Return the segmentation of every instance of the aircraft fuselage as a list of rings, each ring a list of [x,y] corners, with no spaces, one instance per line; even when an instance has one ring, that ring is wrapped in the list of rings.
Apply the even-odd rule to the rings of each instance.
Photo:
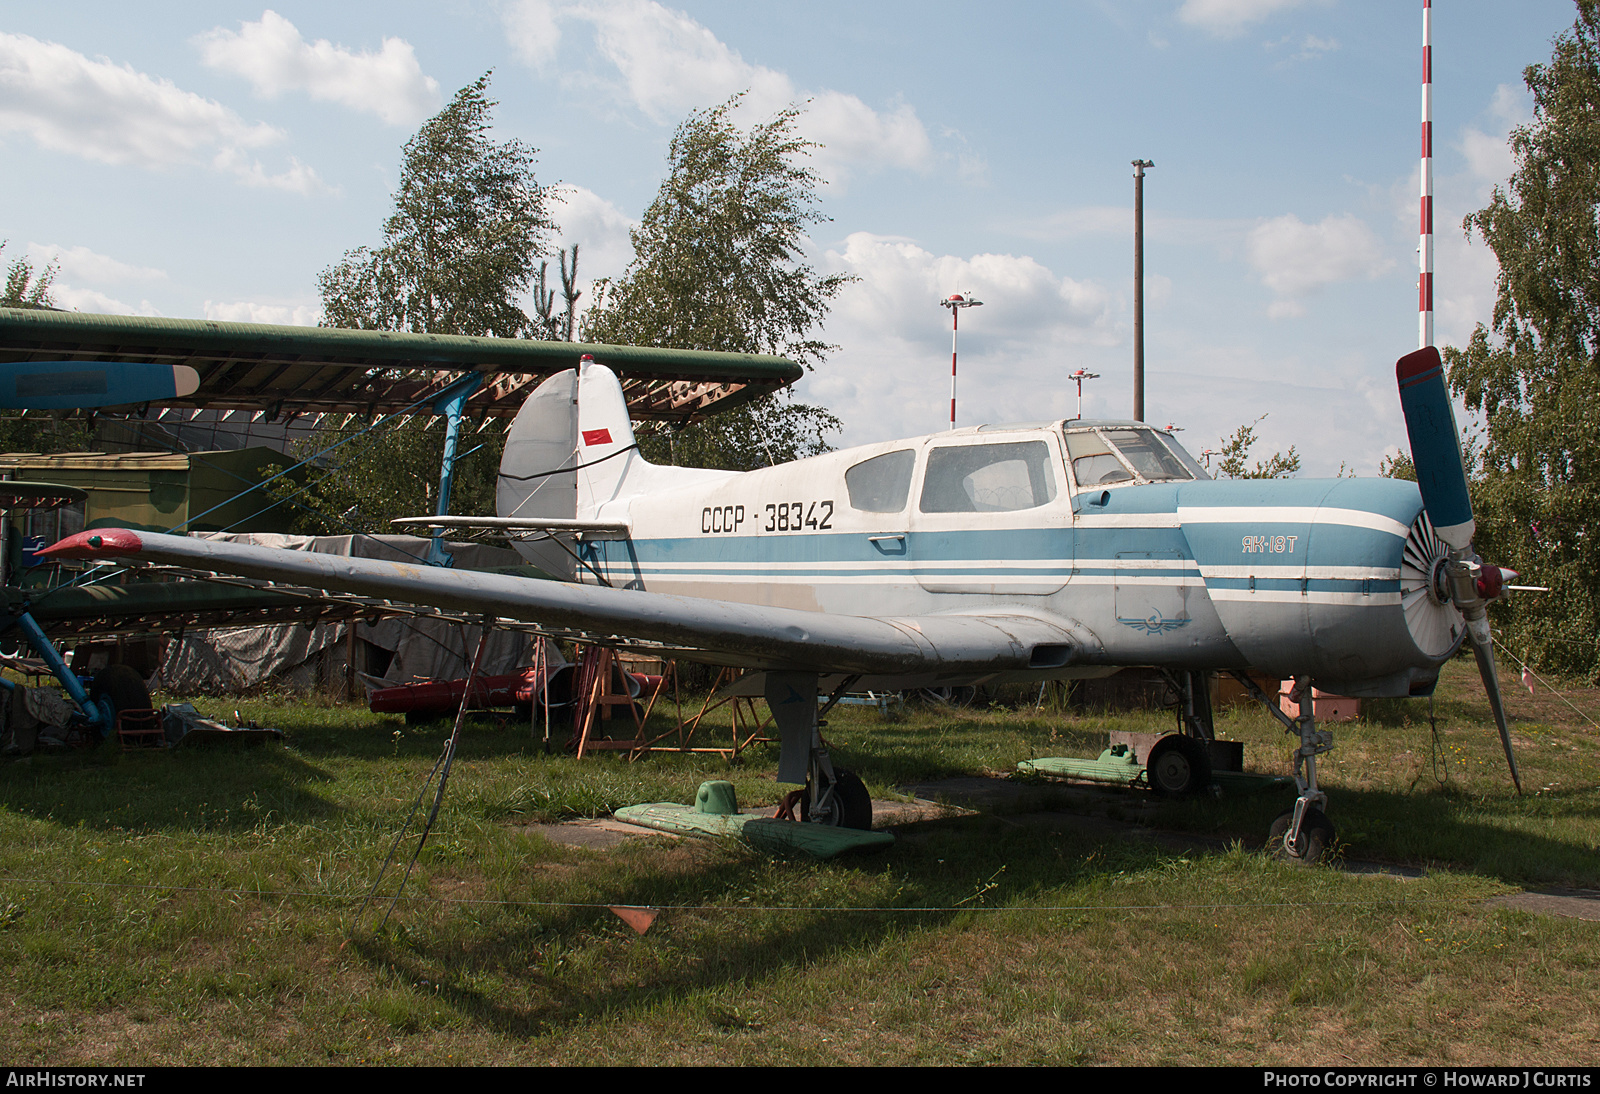
[[[1427,690],[1460,637],[1459,618],[1447,606],[1428,601],[1427,579],[1404,558],[1422,507],[1415,483],[1386,479],[1211,481],[1172,441],[1137,423],[1071,422],[1014,427],[981,427],[862,447],[749,473],[697,474],[694,482],[606,502],[593,515],[627,523],[631,535],[590,539],[579,547],[586,561],[613,586],[837,614],[879,617],[974,612],[1004,604],[1075,620],[1103,647],[1102,664],[1147,664],[1179,669],[1251,668],[1283,676],[1308,674],[1347,694],[1405,695]],[[1168,445],[1180,457],[1158,466],[1137,463],[1105,437]],[[1186,477],[1149,482],[1139,467],[1180,473]]]

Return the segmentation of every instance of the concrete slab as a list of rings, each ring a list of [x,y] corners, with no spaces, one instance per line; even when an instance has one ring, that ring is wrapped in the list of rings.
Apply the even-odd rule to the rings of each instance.
[[[518,826],[518,830],[525,833],[541,835],[555,843],[598,850],[609,849],[631,839],[652,836],[676,840],[681,836],[609,818],[579,820],[554,824],[534,824]]]
[[[1512,894],[1493,898],[1485,902],[1489,906],[1506,907],[1537,914],[1600,922],[1600,890],[1552,887],[1545,889]]]
[[[1228,840],[1151,829],[1138,823],[1142,815],[1158,807],[1147,795],[1112,787],[1040,785],[998,776],[954,778],[907,785],[899,789],[913,796],[911,801],[873,801],[874,829],[902,829],[933,821],[988,812],[1010,823],[1091,832],[1103,836],[1146,841],[1176,850],[1226,850]],[[681,836],[608,818],[519,826],[520,831],[538,834],[565,845],[604,851],[641,836],[680,840]],[[1485,905],[1511,908],[1537,914],[1600,922],[1600,890],[1555,887],[1492,898]],[[1388,863],[1346,860],[1339,866],[1348,873],[1387,876],[1401,881],[1426,876],[1425,870]],[[772,814],[770,808],[744,812]]]

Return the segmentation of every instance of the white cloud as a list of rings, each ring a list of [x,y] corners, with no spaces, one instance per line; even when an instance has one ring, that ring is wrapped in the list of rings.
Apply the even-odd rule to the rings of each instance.
[[[1476,178],[1493,182],[1503,182],[1509,178],[1516,164],[1505,136],[1492,136],[1474,128],[1469,127],[1463,130],[1460,147],[1469,169]]]
[[[1058,342],[1106,342],[1118,339],[1110,317],[1110,295],[1102,286],[1058,276],[1029,256],[982,254],[963,259],[952,255],[936,256],[909,240],[857,231],[847,237],[843,251],[829,253],[830,264],[861,279],[844,290],[836,311],[879,333],[931,345],[944,343],[948,315],[936,306],[953,292],[972,293],[986,305],[981,313],[968,311],[971,323],[981,323],[989,337],[1009,343],[1037,345],[1042,338]]]
[[[1472,125],[1463,129],[1459,147],[1467,162],[1468,168],[1476,179],[1489,183],[1503,183],[1508,179],[1515,165],[1509,144],[1509,135],[1512,128],[1531,122],[1531,98],[1522,86],[1501,84],[1498,88],[1487,112],[1492,124],[1488,132]]]
[[[303,326],[314,326],[321,320],[322,310],[320,306],[312,304],[288,305],[266,304],[245,301],[224,303],[205,300],[202,313],[206,319],[216,321]]]
[[[251,185],[265,185],[306,193],[323,187],[313,170],[298,164],[280,175],[270,175],[250,151],[282,140],[283,132],[263,123],[249,124],[223,105],[104,58],[90,59],[62,45],[0,31],[0,131],[25,134],[47,149],[115,165],[129,164],[152,169],[207,162]]]
[[[564,185],[558,188],[562,203],[559,213],[560,232],[557,244],[562,247],[580,246],[580,269],[588,280],[601,277],[615,278],[621,274],[632,257],[631,230],[638,224],[610,201],[585,188],[573,185]]]
[[[74,311],[102,314],[114,314],[155,316],[162,314],[147,300],[141,300],[140,305],[132,305],[100,291],[77,287],[57,280],[51,287],[51,294],[58,306]]]
[[[554,60],[561,37],[557,6],[549,0],[519,0],[504,7],[502,13],[508,38],[513,48],[522,59],[537,68],[542,68]]]
[[[379,52],[356,52],[322,39],[308,43],[290,21],[268,9],[258,22],[245,22],[237,33],[218,27],[195,38],[204,63],[209,67],[246,78],[260,97],[273,98],[287,91],[303,91],[316,100],[332,102],[376,114],[391,125],[413,125],[436,110],[440,98],[438,82],[422,73],[412,45],[400,38],[384,38]]]
[[[1275,318],[1303,314],[1303,307],[1297,299],[1339,282],[1377,277],[1393,264],[1383,256],[1380,242],[1363,221],[1353,215],[1327,216],[1320,223],[1308,225],[1290,213],[1259,224],[1246,238],[1246,252],[1249,263],[1260,273],[1262,281],[1281,298],[1268,313]]]
[[[630,233],[637,223],[608,200],[585,188],[573,185],[562,185],[558,191],[562,204],[556,216],[560,224],[560,233],[554,244],[563,249],[578,245],[578,285],[581,295],[576,309],[580,318],[594,302],[593,282],[600,278],[616,278],[623,273],[633,254]],[[552,258],[546,284],[557,292],[557,307],[561,309],[559,265]],[[530,299],[525,305],[531,314],[534,306]]]
[[[911,435],[941,428],[949,420],[950,318],[939,302],[955,291],[970,292],[985,304],[961,314],[959,417],[961,424],[1069,415],[1073,406],[1070,393],[1057,379],[1063,363],[1076,355],[1120,342],[1122,334],[1114,320],[1112,296],[1102,285],[1059,275],[1026,255],[984,254],[967,257],[934,254],[911,240],[862,232],[848,236],[842,249],[824,256],[825,268],[859,277],[840,295],[823,335],[839,347],[825,367],[804,381],[801,397],[823,403],[841,415],[847,426],[846,443]],[[1030,396],[1019,405],[1018,392]]]
[[[29,242],[28,255],[40,268],[51,263],[58,264],[60,276],[72,280],[99,283],[144,283],[165,281],[169,278],[165,271],[151,267],[135,266],[95,252],[84,246],[64,247],[54,244],[44,244]]]
[[[1264,20],[1277,13],[1302,5],[1306,0],[1184,0],[1177,14],[1180,21],[1200,28],[1220,37],[1236,37],[1250,25]]]
[[[237,180],[249,186],[281,189],[307,194],[321,190],[330,190],[313,169],[291,156],[288,169],[277,175],[270,175],[258,160],[252,159],[231,148],[218,149],[210,164],[218,170],[234,175]]]
[[[1341,44],[1335,39],[1318,37],[1307,33],[1294,45],[1295,35],[1288,35],[1275,41],[1264,43],[1264,49],[1275,50],[1287,46],[1293,51],[1284,60],[1279,62],[1280,66],[1295,62],[1314,60],[1339,49]]]
[[[902,103],[877,111],[856,96],[836,90],[800,90],[785,73],[746,61],[702,23],[652,0],[576,0],[560,3],[543,0],[524,0],[507,6],[504,16],[509,41],[526,62],[542,68],[551,62],[560,40],[562,21],[589,24],[599,51],[621,74],[621,93],[653,121],[666,125],[692,110],[711,107],[740,92],[747,92],[742,109],[763,119],[796,102],[807,108],[798,126],[803,135],[823,145],[814,158],[825,176],[840,180],[852,165],[926,168],[932,161],[932,146],[925,128],[910,105]]]
[[[1440,344],[1464,345],[1478,323],[1490,324],[1497,291],[1498,264],[1494,255],[1477,234],[1467,235],[1459,229],[1466,214],[1488,205],[1494,185],[1505,185],[1515,167],[1509,144],[1510,129],[1531,121],[1531,98],[1522,85],[1501,84],[1483,114],[1484,127],[1465,126],[1457,148],[1463,155],[1466,172],[1454,175],[1439,175],[1440,166],[1448,161],[1435,159],[1435,340]],[[1409,232],[1415,232],[1418,173],[1412,172],[1399,218]]]

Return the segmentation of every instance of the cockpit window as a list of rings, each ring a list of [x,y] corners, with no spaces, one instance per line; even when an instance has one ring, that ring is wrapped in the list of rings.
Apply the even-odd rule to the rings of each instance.
[[[1133,481],[1134,476],[1117,457],[1114,451],[1097,432],[1079,432],[1066,434],[1069,458],[1072,464],[1073,474],[1080,487],[1088,487]]]
[[[1142,429],[1116,429],[1103,431],[1107,440],[1114,445],[1142,478],[1148,481],[1187,480],[1194,477],[1156,437],[1155,431]]]
[[[897,513],[903,511],[907,503],[916,454],[908,449],[891,452],[866,460],[851,467],[844,474],[851,506],[856,510],[879,513]]]
[[[1208,480],[1212,478],[1202,465],[1169,433],[1162,431],[1155,431],[1154,435],[1189,472],[1189,478]]]
[[[1077,485],[1084,488],[1137,482],[1156,482],[1204,478],[1204,471],[1166,435],[1153,429],[1130,427],[1110,427],[1066,433],[1065,440]]]

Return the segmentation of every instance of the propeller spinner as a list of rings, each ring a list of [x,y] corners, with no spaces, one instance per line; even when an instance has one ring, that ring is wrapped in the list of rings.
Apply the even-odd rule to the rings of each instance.
[[[1423,506],[1437,534],[1451,550],[1436,573],[1435,592],[1441,601],[1453,604],[1463,615],[1517,793],[1523,792],[1513,752],[1494,657],[1486,606],[1502,594],[1507,576],[1514,580],[1515,573],[1484,564],[1471,549],[1475,526],[1457,428],[1444,377],[1441,357],[1435,347],[1429,346],[1400,358],[1395,369]]]

